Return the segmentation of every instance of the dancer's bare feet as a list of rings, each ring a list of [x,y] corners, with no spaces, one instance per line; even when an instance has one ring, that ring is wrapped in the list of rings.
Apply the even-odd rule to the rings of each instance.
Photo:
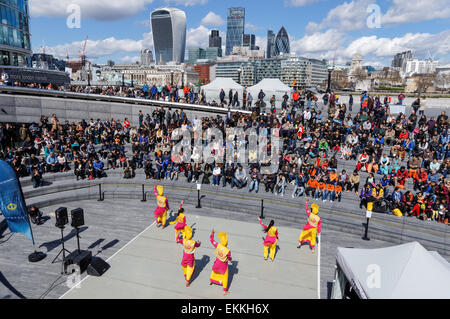
[[[190,287],[190,283],[188,282],[186,282],[186,287]]]
[[[224,291],[224,296],[228,295],[231,293],[228,291]]]
[[[312,248],[312,252],[314,255],[315,251],[315,248]]]

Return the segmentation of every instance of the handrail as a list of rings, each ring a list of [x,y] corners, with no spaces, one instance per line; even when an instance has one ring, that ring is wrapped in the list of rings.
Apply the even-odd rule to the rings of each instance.
[[[51,90],[29,88],[17,87],[0,86],[0,93],[5,94],[12,94],[41,97],[52,97],[69,99],[88,100],[93,100],[98,101],[131,104],[136,104],[145,106],[162,107],[187,110],[225,114],[229,111],[227,108],[181,103],[160,101],[145,99],[122,97],[93,94],[70,92]],[[251,114],[250,111],[235,109],[229,109],[233,113]]]

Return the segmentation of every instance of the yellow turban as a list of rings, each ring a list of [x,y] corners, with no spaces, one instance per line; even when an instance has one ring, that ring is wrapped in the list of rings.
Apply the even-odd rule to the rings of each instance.
[[[157,191],[160,197],[161,196],[163,195],[163,186],[159,186],[161,185],[157,186]]]
[[[222,232],[217,235],[220,240],[221,240],[221,244],[224,246],[227,246],[228,242],[228,237],[227,233],[223,232]]]
[[[187,226],[185,226],[184,231],[184,236],[183,234],[184,239],[188,240],[192,239],[192,233],[193,231],[191,227]]]
[[[319,210],[319,206],[318,205],[314,203],[314,204],[311,205],[311,210],[312,214],[317,215],[318,215]]]

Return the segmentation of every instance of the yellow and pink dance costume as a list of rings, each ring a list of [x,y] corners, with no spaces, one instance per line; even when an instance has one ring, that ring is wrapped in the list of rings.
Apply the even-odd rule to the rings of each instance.
[[[319,206],[315,203],[311,205],[311,212],[308,206],[308,202],[306,200],[305,204],[305,208],[308,218],[307,224],[303,228],[303,229],[299,238],[299,242],[298,249],[303,243],[308,243],[311,248],[314,254],[316,243],[316,239],[317,235],[321,233],[321,219],[318,215],[319,211]]]
[[[223,286],[224,295],[228,294],[228,262],[232,260],[231,255],[230,249],[227,248],[228,242],[228,236],[226,233],[222,232],[218,234],[218,238],[220,239],[220,243],[217,243],[214,239],[214,229],[210,236],[210,240],[212,244],[215,248],[215,252],[216,260],[213,266],[211,275],[210,280],[210,284],[215,284]]]
[[[169,204],[167,198],[163,196],[163,186],[154,186],[154,193],[156,197],[157,203],[157,207],[154,212],[154,215],[156,219],[157,225],[159,228],[162,224],[162,229],[164,229],[166,225],[167,213],[167,212],[169,208]]]
[[[184,275],[186,282],[186,287],[189,287],[195,267],[195,257],[194,255],[196,248],[200,247],[201,243],[196,241],[192,240],[192,227],[186,226],[183,233],[183,238],[179,237],[177,238],[177,242],[183,245],[183,258],[181,264]]]
[[[175,232],[175,239],[177,240],[180,234],[184,235],[184,230],[187,225],[186,221],[186,217],[184,213],[183,203],[182,201],[179,207],[178,214],[175,221],[169,223],[171,225],[175,224],[175,228],[174,226]]]
[[[267,260],[269,255],[269,249],[270,251],[270,258],[273,262],[275,256],[278,238],[278,232],[277,227],[273,226],[273,222],[272,220],[271,225],[269,229],[268,230],[268,226],[262,223],[261,219],[259,219],[259,222],[261,226],[265,229],[267,233],[266,237],[264,241],[264,259]]]

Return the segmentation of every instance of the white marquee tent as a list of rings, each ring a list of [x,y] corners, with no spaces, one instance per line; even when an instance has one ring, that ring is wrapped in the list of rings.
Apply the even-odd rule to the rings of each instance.
[[[268,79],[264,79],[252,87],[248,88],[248,92],[250,92],[253,98],[253,102],[257,101],[259,93],[262,89],[265,94],[264,100],[268,107],[270,106],[270,100],[274,94],[276,98],[276,106],[277,108],[281,107],[281,104],[283,100],[283,96],[287,93],[288,96],[291,97],[291,93],[293,90],[288,86],[282,82],[278,79],[270,79],[266,78]]]
[[[416,241],[403,245],[377,249],[338,248],[337,257],[337,269],[332,291],[332,299],[341,299],[350,286],[361,299],[450,299],[450,264],[436,252],[428,251]]]
[[[225,92],[225,99],[228,103],[228,98],[229,90],[232,89],[234,94],[237,89],[239,96],[239,100],[242,107],[242,101],[243,87],[236,82],[230,78],[216,78],[215,80],[208,84],[201,87],[204,91],[206,95],[206,100],[211,103],[214,99],[218,103],[220,103],[220,93],[222,88]]]

